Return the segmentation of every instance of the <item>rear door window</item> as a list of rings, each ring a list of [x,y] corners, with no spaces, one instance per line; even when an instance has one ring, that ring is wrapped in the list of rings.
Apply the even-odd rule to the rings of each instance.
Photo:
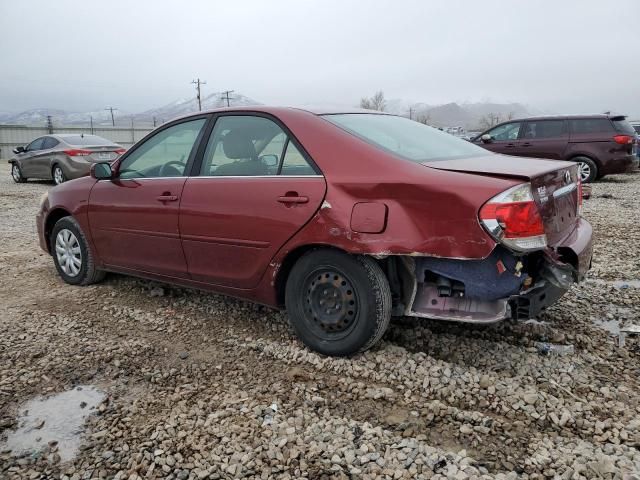
[[[569,120],[570,129],[572,133],[581,134],[602,133],[613,132],[613,127],[611,121],[606,118],[587,118],[585,119],[573,119]]]
[[[43,144],[43,149],[51,149],[58,145],[59,141],[54,138],[50,137],[46,137]]]
[[[531,121],[526,123],[521,138],[530,140],[535,139],[539,139],[554,138],[563,136],[566,132],[564,120],[542,120],[540,121]]]

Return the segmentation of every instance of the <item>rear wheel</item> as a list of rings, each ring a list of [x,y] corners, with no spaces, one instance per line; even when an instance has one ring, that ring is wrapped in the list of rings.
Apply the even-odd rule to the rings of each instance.
[[[578,163],[579,167],[579,172],[580,178],[582,183],[589,183],[594,181],[598,176],[598,168],[595,162],[592,159],[582,156],[571,158],[571,160]]]
[[[391,294],[388,282],[384,273],[375,261],[367,257],[359,257],[332,250],[325,249],[311,251],[299,259],[292,269],[286,284],[285,301],[290,321],[297,335],[306,346],[322,354],[336,356],[350,355],[370,348],[381,338],[388,326],[391,314]]]
[[[18,164],[16,163],[12,163],[11,174],[13,179],[15,183],[22,183],[26,182],[27,178],[24,177]]]
[[[85,236],[77,221],[71,217],[64,217],[55,224],[50,237],[51,251],[57,271],[65,282],[74,285],[87,285],[101,281],[106,276],[104,272],[96,268],[94,256],[90,249]]]
[[[52,170],[52,176],[55,184],[58,185],[64,183],[67,179],[65,174],[61,167],[59,165],[55,165]]]

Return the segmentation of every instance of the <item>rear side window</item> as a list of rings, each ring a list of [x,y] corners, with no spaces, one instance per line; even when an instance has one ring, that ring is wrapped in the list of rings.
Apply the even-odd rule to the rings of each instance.
[[[543,121],[533,121],[525,123],[524,132],[521,138],[528,139],[538,139],[560,137],[565,133],[565,120],[545,120]]]
[[[636,131],[632,125],[627,121],[623,118],[618,119],[612,119],[612,122],[616,131],[623,134],[630,135],[635,135]]]
[[[44,141],[43,148],[44,149],[49,149],[53,148],[59,144],[59,141],[51,137],[46,137]]]
[[[599,133],[606,133],[614,131],[610,120],[606,118],[589,118],[587,119],[573,119],[569,120],[570,127],[572,133],[580,134]]]

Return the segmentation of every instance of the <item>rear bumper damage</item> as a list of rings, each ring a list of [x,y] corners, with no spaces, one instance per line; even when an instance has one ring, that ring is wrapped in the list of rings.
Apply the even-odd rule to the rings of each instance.
[[[434,319],[473,323],[491,323],[507,319],[528,319],[536,316],[544,309],[553,304],[568,291],[572,284],[582,281],[591,265],[592,245],[590,224],[581,219],[577,233],[568,237],[561,246],[523,255],[518,255],[501,246],[496,247],[490,256],[481,260],[467,260],[427,257],[400,256],[386,259],[387,272],[391,282],[394,301],[394,314]]]

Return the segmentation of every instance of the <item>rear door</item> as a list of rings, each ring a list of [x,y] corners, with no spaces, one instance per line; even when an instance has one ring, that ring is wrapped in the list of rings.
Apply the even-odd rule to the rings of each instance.
[[[190,169],[207,117],[203,116],[167,125],[156,132],[124,157],[118,166],[116,176],[113,180],[103,180],[96,182],[90,194],[89,203],[89,220],[92,237],[100,258],[107,266],[180,278],[188,277],[186,262],[180,239],[179,228],[179,206],[187,173]]]
[[[324,198],[326,187],[325,180],[306,153],[284,126],[269,116],[241,115],[236,113],[218,117],[206,143],[202,145],[200,163],[185,185],[180,206],[180,232],[190,275],[194,280],[244,289],[256,287],[276,252],[315,214]]]
[[[519,133],[523,122],[518,121],[501,124],[486,132],[487,134],[491,135],[491,140],[485,142],[480,138],[475,142],[479,145],[488,150],[498,153],[513,155],[519,155]]]
[[[569,140],[567,121],[563,119],[551,119],[547,120],[536,120],[526,121],[523,126],[521,132],[519,145],[520,155],[529,157],[533,157],[555,159],[563,159]]]

